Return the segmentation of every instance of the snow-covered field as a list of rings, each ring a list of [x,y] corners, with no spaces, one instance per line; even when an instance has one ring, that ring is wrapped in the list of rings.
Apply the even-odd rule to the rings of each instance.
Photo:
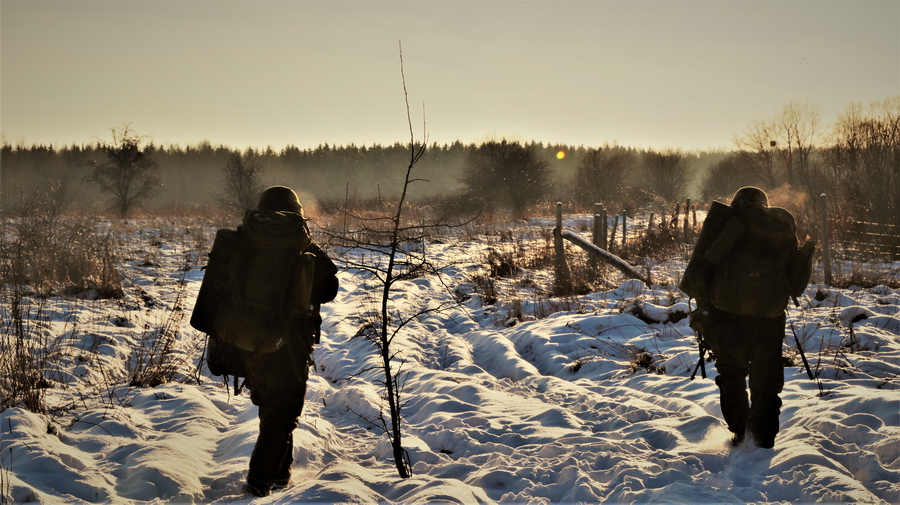
[[[698,360],[696,340],[685,316],[689,302],[676,288],[683,260],[653,266],[654,287],[611,275],[615,289],[559,299],[535,294],[534,288],[549,285],[549,271],[520,271],[516,277],[494,280],[499,300],[487,305],[478,293],[487,248],[543,247],[552,222],[538,220],[489,236],[470,233],[425,244],[433,263],[446,266],[443,278],[425,276],[397,285],[392,299],[406,313],[457,299],[462,303],[409,324],[393,344],[405,361],[403,445],[410,453],[414,476],[399,479],[385,434],[371,423],[381,411],[380,371],[364,371],[378,362],[371,342],[357,336],[379,286],[362,273],[342,270],[338,299],[324,307],[323,335],[295,443],[293,484],[258,503],[577,503],[767,503],[784,502],[899,503],[900,493],[900,291],[881,286],[869,289],[833,289],[813,284],[788,316],[818,379],[808,380],[788,325],[783,353],[794,363],[786,367],[782,427],[773,450],[732,446],[720,412],[713,363],[707,363],[708,379],[689,379]],[[123,265],[125,300],[23,299],[28,334],[47,342],[45,415],[11,407],[0,414],[0,490],[3,502],[75,503],[96,502],[250,502],[240,490],[257,431],[256,410],[246,394],[237,396],[204,370],[196,372],[203,339],[186,324],[203,274],[195,238],[146,224]],[[143,342],[151,342],[161,327],[177,335],[169,357],[180,365],[175,381],[152,387],[129,387]],[[3,332],[10,333],[11,299],[2,299]]]

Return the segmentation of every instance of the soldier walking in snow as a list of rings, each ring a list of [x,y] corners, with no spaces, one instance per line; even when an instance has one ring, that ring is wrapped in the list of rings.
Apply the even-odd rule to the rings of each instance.
[[[815,242],[808,241],[798,250],[794,218],[786,209],[768,206],[767,194],[759,188],[745,187],[736,192],[729,206],[713,202],[680,285],[684,292],[696,299],[697,307],[691,314],[691,327],[696,330],[715,357],[722,412],[729,429],[733,433],[732,444],[739,445],[750,434],[759,448],[772,448],[779,429],[780,397],[784,381],[782,349],[786,320],[785,310],[789,299],[803,294],[810,276]],[[748,398],[747,387],[748,375],[750,393]]]
[[[259,408],[259,434],[251,456],[244,491],[257,496],[266,496],[274,489],[284,488],[289,484],[293,459],[293,433],[303,408],[312,350],[318,339],[321,322],[318,305],[335,299],[338,287],[335,264],[311,238],[301,206],[295,191],[283,186],[273,186],[261,193],[257,210],[247,212],[237,230],[219,230],[191,323],[195,327],[210,334],[207,358],[211,374],[245,376],[252,403]]]

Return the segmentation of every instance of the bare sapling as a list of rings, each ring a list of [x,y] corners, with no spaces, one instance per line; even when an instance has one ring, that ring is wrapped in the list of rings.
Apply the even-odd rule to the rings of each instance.
[[[451,227],[440,220],[431,224],[420,221],[406,217],[408,192],[412,183],[428,181],[412,177],[413,168],[426,152],[427,136],[423,130],[423,141],[416,142],[410,115],[401,48],[400,54],[401,72],[410,134],[409,158],[399,196],[395,203],[388,204],[381,198],[381,215],[375,215],[351,212],[345,207],[340,232],[327,232],[341,243],[365,254],[361,259],[343,258],[344,267],[369,274],[378,282],[379,295],[374,296],[368,308],[360,316],[365,319],[362,330],[356,335],[368,339],[377,348],[379,365],[362,370],[359,374],[378,369],[383,370],[383,398],[387,404],[389,420],[382,413],[377,420],[366,419],[371,423],[381,427],[389,438],[396,467],[400,476],[405,479],[412,475],[412,466],[407,452],[402,445],[402,410],[404,403],[401,396],[406,375],[403,371],[405,360],[393,344],[396,338],[408,324],[427,314],[438,312],[450,304],[428,304],[405,312],[393,304],[391,294],[399,282],[430,274],[440,274],[439,270],[428,260],[424,247],[407,247],[408,244],[422,244],[429,230]]]
[[[400,197],[397,202],[396,211],[390,219],[392,227],[390,238],[390,247],[387,253],[387,265],[384,270],[382,280],[381,313],[381,323],[378,333],[377,346],[379,350],[385,375],[384,381],[391,422],[390,430],[386,430],[391,442],[396,467],[400,476],[405,479],[411,476],[411,465],[408,454],[402,446],[401,413],[401,397],[402,383],[399,375],[400,367],[393,373],[392,363],[397,355],[391,351],[391,344],[399,331],[405,323],[403,319],[398,320],[395,328],[391,329],[392,318],[390,312],[390,294],[393,286],[397,281],[407,277],[412,273],[409,268],[402,271],[396,270],[400,248],[401,234],[408,230],[403,227],[403,212],[410,183],[415,181],[411,176],[413,167],[425,153],[427,140],[423,138],[422,144],[416,145],[409,109],[408,91],[406,87],[401,48],[400,53],[401,72],[410,134],[410,159],[406,171]],[[420,268],[426,265],[423,256]]]

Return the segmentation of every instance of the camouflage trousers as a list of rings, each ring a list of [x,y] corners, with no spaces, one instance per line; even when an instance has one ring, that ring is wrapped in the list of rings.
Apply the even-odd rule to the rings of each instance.
[[[274,483],[289,481],[293,459],[293,430],[297,427],[304,403],[309,369],[305,356],[301,359],[292,358],[286,347],[276,352],[261,354],[241,350],[241,357],[245,364],[247,372],[246,386],[250,391],[251,402],[259,409],[259,434],[250,459],[247,482],[261,489],[270,489]]]
[[[704,326],[703,337],[715,355],[717,372],[716,383],[720,390],[720,399],[723,416],[729,428],[736,436],[736,440],[742,440],[747,432],[751,433],[759,447],[772,448],[779,429],[779,418],[782,402],[779,396],[784,386],[784,363],[782,352],[786,318],[784,314],[773,318],[764,318],[741,316],[712,309],[709,320]],[[747,390],[747,377],[749,377],[749,397]]]

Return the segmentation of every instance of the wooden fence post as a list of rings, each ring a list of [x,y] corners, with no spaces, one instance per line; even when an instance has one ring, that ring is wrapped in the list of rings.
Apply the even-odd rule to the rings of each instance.
[[[610,251],[612,249],[616,239],[616,234],[619,222],[619,217],[620,216],[616,215],[614,221],[612,229],[610,235],[608,243]]]
[[[605,250],[605,244],[601,244],[601,240],[603,236],[603,232],[601,229],[601,223],[604,228],[605,226],[605,221],[601,221],[602,217],[600,213],[602,206],[599,202],[594,204],[593,225],[591,243],[600,248]],[[590,266],[589,277],[592,282],[596,279],[596,274],[599,264],[595,257],[591,257],[589,263]]]
[[[571,275],[566,261],[562,235],[562,203],[558,202],[556,206],[556,226],[554,230],[554,246],[556,259],[555,263],[556,283],[556,294],[569,294],[573,291],[571,280]]]
[[[627,215],[625,210],[623,208],[622,215],[622,250],[624,251],[626,245],[627,235]]]
[[[563,240],[561,236],[562,226],[562,203],[557,201],[556,208],[556,230],[559,230],[559,233],[554,233],[554,246],[558,256],[560,253],[560,247],[562,246]]]
[[[683,227],[684,233],[684,243],[690,243],[691,239],[690,228],[689,215],[691,204],[690,198],[686,199],[684,217]]]
[[[673,218],[669,225],[673,237],[677,242],[677,235],[679,231],[679,220],[681,208],[681,203],[676,201]]]
[[[608,246],[608,214],[606,209],[601,207],[601,230],[602,230],[600,247],[605,250]]]
[[[832,286],[832,273],[831,268],[830,245],[827,202],[827,197],[825,193],[822,193],[819,200],[821,245],[824,273],[824,283],[828,286]]]

